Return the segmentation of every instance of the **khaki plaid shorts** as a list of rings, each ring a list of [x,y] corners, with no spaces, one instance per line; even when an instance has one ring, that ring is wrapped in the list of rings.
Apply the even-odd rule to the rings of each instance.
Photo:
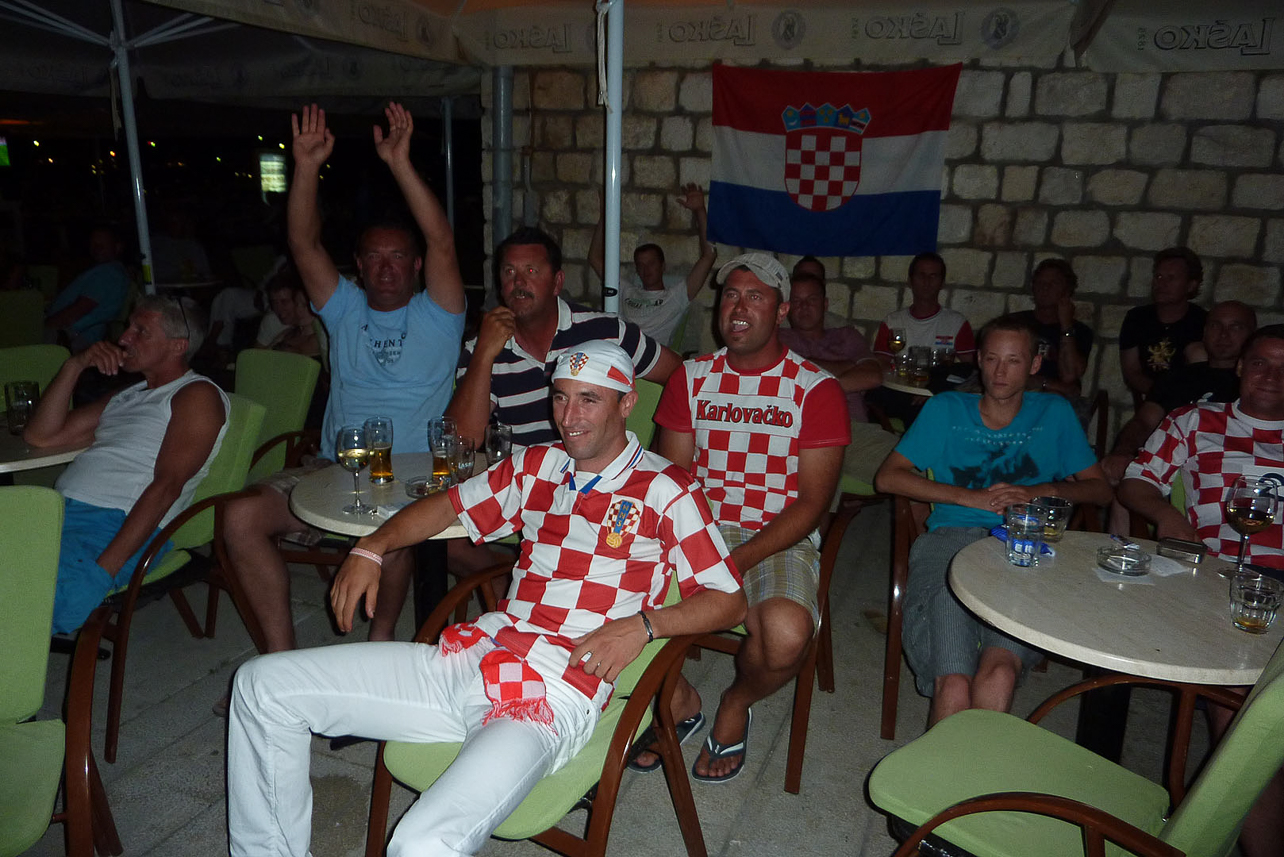
[[[794,545],[768,557],[749,569],[741,569],[744,590],[750,607],[772,598],[784,598],[798,604],[808,610],[816,627],[819,622],[818,592],[820,569],[820,554],[810,535]],[[755,535],[757,531],[733,525],[718,524],[718,529],[730,551],[742,545]]]
[[[284,469],[259,480],[256,485],[276,491],[288,499],[292,491],[302,478],[316,471],[335,465],[334,461],[321,458],[312,458],[298,467]],[[321,530],[310,526],[302,521],[298,521],[300,529],[283,537],[287,540],[298,545],[309,547],[317,545],[327,534]]]

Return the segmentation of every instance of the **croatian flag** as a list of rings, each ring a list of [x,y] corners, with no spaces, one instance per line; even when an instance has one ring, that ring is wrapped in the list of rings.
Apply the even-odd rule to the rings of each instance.
[[[914,254],[936,248],[945,142],[961,66],[878,73],[774,71],[713,66],[713,115],[714,145],[709,200],[709,238],[716,242],[748,248],[822,256]]]

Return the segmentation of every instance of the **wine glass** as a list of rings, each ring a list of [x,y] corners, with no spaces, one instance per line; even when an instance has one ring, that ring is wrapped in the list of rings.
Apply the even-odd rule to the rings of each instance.
[[[899,353],[906,345],[906,337],[905,330],[901,328],[894,328],[890,330],[889,347],[893,354]]]
[[[337,438],[337,458],[342,467],[352,473],[354,484],[354,502],[344,507],[342,511],[351,514],[360,514],[373,513],[375,508],[362,502],[360,497],[359,472],[368,465],[370,453],[366,429],[358,424],[342,427]]]
[[[1243,571],[1247,545],[1249,537],[1268,528],[1273,522],[1278,503],[1275,482],[1242,475],[1237,477],[1230,490],[1226,502],[1227,521],[1240,535],[1240,545],[1236,568],[1236,573]]]

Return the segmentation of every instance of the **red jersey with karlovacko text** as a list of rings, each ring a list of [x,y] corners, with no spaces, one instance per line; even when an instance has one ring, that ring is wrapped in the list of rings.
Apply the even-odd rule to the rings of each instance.
[[[846,445],[851,441],[846,399],[837,381],[829,373],[787,348],[779,362],[758,373],[739,373],[729,365],[725,348],[710,355],[686,361],[668,380],[654,419],[667,429],[695,435],[694,473],[718,522],[758,531],[798,497],[799,450]]]

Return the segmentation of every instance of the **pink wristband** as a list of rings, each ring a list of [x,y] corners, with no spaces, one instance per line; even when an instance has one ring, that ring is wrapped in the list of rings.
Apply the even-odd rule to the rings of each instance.
[[[371,551],[355,547],[350,549],[349,553],[369,560],[381,567],[383,560],[382,556]]]

